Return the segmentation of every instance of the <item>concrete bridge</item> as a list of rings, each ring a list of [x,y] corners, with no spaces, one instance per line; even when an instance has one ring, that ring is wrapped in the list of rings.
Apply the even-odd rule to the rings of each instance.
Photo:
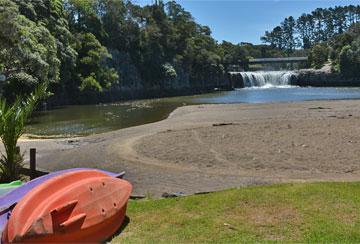
[[[307,62],[308,61],[308,57],[283,57],[281,58],[260,58],[250,59],[246,61],[241,61],[233,63],[224,63],[224,64],[228,69],[228,71],[244,71],[248,70],[250,65],[263,64],[274,64],[274,65],[278,64],[282,64],[286,63],[290,64]]]
[[[304,62],[308,61],[308,57],[287,57],[283,58],[263,58],[251,59],[247,62],[250,64],[254,64],[271,63],[291,63],[300,62]]]

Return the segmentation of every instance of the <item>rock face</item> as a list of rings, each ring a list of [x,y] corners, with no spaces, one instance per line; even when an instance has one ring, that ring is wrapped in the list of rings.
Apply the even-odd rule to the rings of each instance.
[[[244,88],[245,86],[244,81],[242,77],[239,72],[229,72],[228,77],[229,82],[230,86],[231,89],[238,88]]]
[[[360,86],[360,77],[351,77],[349,78],[345,77],[339,73],[333,73],[327,72],[320,70],[301,70],[296,72],[296,76],[291,82],[292,85],[304,86],[325,87],[335,87],[356,86]]]

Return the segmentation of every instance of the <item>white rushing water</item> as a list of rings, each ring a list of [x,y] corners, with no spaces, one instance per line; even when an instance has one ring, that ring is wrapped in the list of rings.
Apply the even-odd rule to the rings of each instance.
[[[246,87],[259,87],[263,88],[282,87],[289,87],[291,84],[291,77],[295,75],[294,72],[288,71],[259,71],[257,72],[240,72],[240,74],[243,80],[245,88]]]

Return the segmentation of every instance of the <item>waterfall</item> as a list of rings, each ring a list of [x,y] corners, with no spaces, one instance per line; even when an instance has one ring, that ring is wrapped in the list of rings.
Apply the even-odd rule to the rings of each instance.
[[[238,73],[242,78],[244,88],[245,87],[275,87],[290,86],[292,77],[295,76],[295,73],[290,71],[260,71],[256,72],[240,72]]]

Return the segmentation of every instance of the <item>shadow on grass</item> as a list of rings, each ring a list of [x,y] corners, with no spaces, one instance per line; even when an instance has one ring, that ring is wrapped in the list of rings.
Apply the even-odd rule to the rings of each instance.
[[[127,216],[126,215],[122,224],[118,230],[109,238],[103,242],[101,243],[107,243],[111,242],[111,240],[118,236],[119,235],[120,235],[130,222],[130,218]]]

